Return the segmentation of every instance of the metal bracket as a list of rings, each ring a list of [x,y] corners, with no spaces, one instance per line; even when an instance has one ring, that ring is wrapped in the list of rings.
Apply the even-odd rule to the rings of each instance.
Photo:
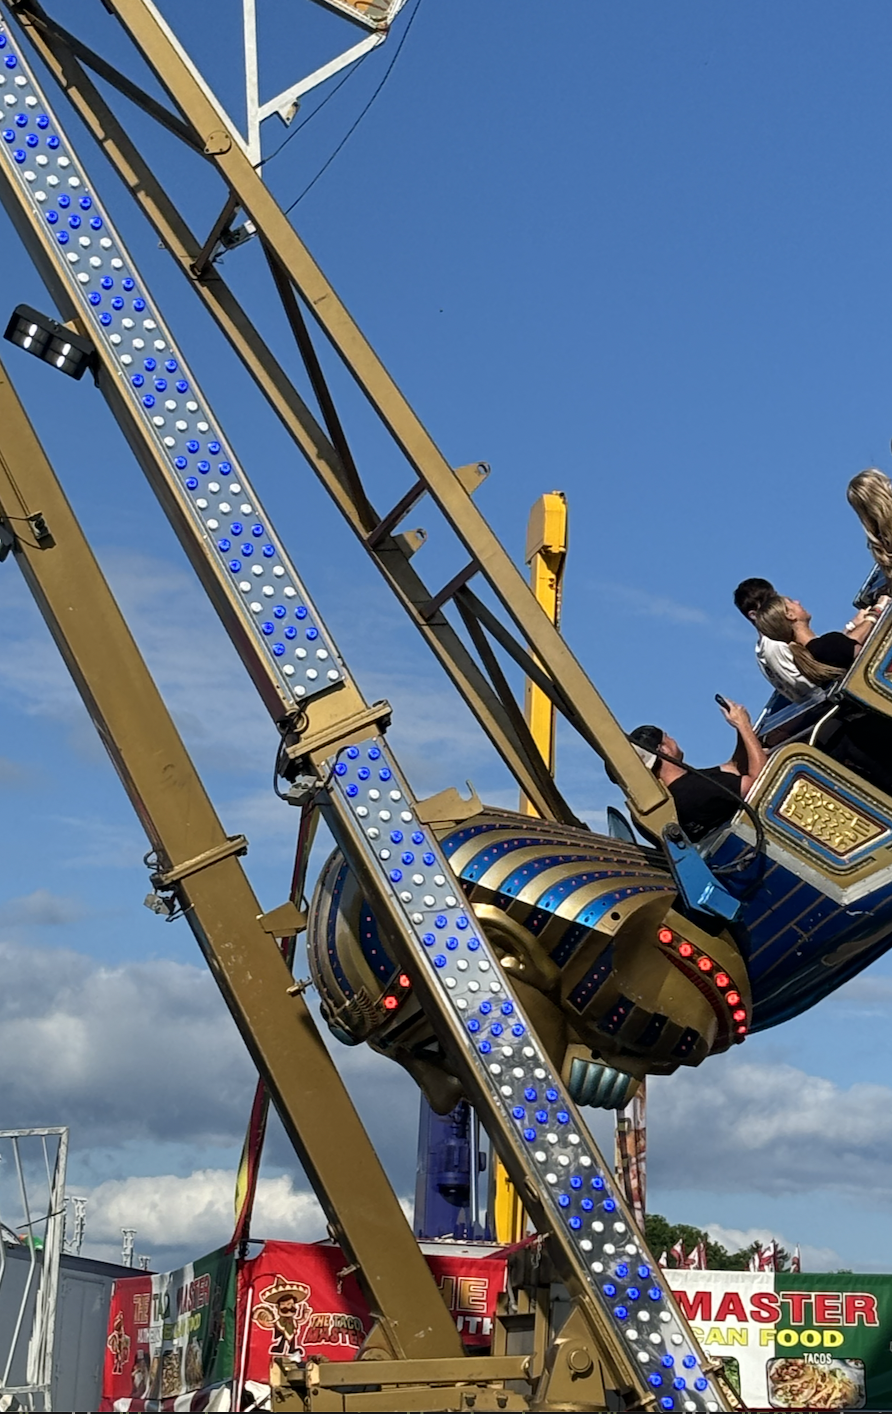
[[[285,752],[290,759],[296,761],[312,755],[324,754],[363,739],[373,730],[383,733],[390,724],[393,709],[388,702],[382,700],[364,710],[331,722],[310,735],[305,736],[295,743],[285,747]]]
[[[447,824],[458,824],[482,811],[483,805],[469,780],[466,784],[470,793],[470,799],[463,798],[455,787],[449,787],[434,795],[416,803],[417,815],[422,823],[433,825]]]
[[[0,564],[4,561],[14,549],[16,542],[16,537],[6,521],[0,521]]]
[[[196,873],[231,856],[240,856],[246,854],[248,849],[248,841],[244,835],[235,835],[227,838],[225,843],[210,849],[190,860],[163,872],[154,873],[151,877],[152,884],[157,888],[167,888]]]
[[[728,922],[736,921],[742,906],[723,886],[677,823],[665,827],[662,837],[670,869],[678,891],[688,908],[711,914]]]
[[[301,932],[305,929],[307,921],[307,915],[299,910],[293,902],[288,901],[273,910],[257,916],[263,931],[275,937],[291,937]]]

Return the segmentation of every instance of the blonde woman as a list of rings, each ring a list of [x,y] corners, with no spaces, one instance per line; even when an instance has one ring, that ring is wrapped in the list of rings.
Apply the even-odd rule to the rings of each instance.
[[[847,489],[847,499],[861,521],[867,536],[867,544],[877,564],[885,576],[888,584],[892,584],[892,483],[886,475],[877,468],[869,468],[857,474],[851,481]]]

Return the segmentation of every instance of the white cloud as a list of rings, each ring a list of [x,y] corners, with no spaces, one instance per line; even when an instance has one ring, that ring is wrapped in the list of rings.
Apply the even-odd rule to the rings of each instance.
[[[186,1146],[192,1158],[209,1148],[237,1151],[241,1145],[257,1079],[253,1064],[208,970],[164,959],[108,967],[72,951],[26,947],[0,939],[0,1073],[4,1078],[0,1099],[0,1128],[66,1123],[71,1127],[73,1155],[102,1150],[120,1174],[132,1160],[127,1149],[157,1145]],[[372,1141],[400,1191],[408,1191],[413,1182],[418,1091],[401,1068],[363,1047],[349,1048],[331,1040],[335,1061],[370,1133]],[[294,1171],[297,1167],[294,1152],[277,1119],[271,1116],[266,1152],[270,1165]]]
[[[45,889],[38,889],[30,894],[5,901],[2,907],[2,920],[8,926],[32,925],[45,926],[60,926],[79,921],[88,915],[91,910],[85,902],[77,897],[57,895]]]
[[[226,1169],[198,1169],[185,1176],[166,1174],[107,1180],[91,1189],[76,1190],[88,1199],[85,1255],[120,1251],[122,1227],[137,1229],[136,1248],[141,1251],[180,1249],[194,1256],[227,1242],[233,1231],[235,1171]],[[290,1176],[259,1178],[252,1225],[256,1236],[293,1241],[315,1241],[326,1236],[325,1218],[315,1196],[309,1191],[296,1189]]]
[[[248,1112],[254,1081],[248,1056],[208,973],[167,959],[107,968],[70,951],[31,949],[0,941],[0,968],[5,981],[0,996],[0,1071],[4,1076],[1,1106],[4,1122],[22,1126],[67,1122],[76,1146],[119,1145],[139,1139],[168,1140],[191,1136],[196,1145],[238,1142]]]
[[[674,623],[703,626],[712,624],[710,616],[699,608],[682,604],[666,596],[652,594],[634,587],[618,583],[596,582],[592,587],[604,596],[622,604],[631,613],[642,616],[667,620]]]
[[[792,1253],[796,1242],[768,1228],[756,1227],[745,1229],[728,1228],[716,1223],[706,1223],[705,1230],[712,1239],[733,1253],[749,1247],[756,1241],[765,1246],[775,1239],[785,1251]],[[839,1254],[832,1248],[800,1244],[802,1271],[830,1271],[839,1268],[841,1261]]]
[[[844,1088],[826,1078],[808,1074],[791,1065],[739,1060],[734,1055],[714,1058],[698,1071],[680,1071],[670,1077],[650,1081],[649,1133],[652,1176],[661,1187],[683,1189],[697,1188],[715,1192],[758,1192],[775,1195],[812,1191],[839,1192],[883,1208],[892,1204],[892,1091],[889,1087],[863,1082]]]

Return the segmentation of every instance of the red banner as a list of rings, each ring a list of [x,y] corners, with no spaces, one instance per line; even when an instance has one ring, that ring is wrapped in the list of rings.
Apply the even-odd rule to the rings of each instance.
[[[260,1255],[244,1263],[239,1274],[237,1357],[240,1368],[239,1385],[259,1399],[268,1393],[270,1364],[278,1356],[288,1356],[299,1361],[315,1357],[335,1361],[354,1360],[372,1324],[367,1305],[339,1247],[267,1241]],[[489,1346],[498,1297],[504,1288],[506,1259],[500,1255],[481,1258],[435,1253],[426,1257],[467,1346]]]

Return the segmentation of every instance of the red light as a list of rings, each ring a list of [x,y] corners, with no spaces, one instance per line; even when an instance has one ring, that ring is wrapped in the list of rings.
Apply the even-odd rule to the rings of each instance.
[[[682,942],[679,946],[679,954],[683,957],[689,957],[693,954],[694,948],[689,942]]]
[[[731,1007],[738,1005],[740,1001],[740,994],[736,991],[731,991],[726,994],[726,1001]]]
[[[724,988],[728,986],[730,982],[729,976],[722,972],[716,973],[715,980],[717,987]]]
[[[406,973],[400,973],[398,980],[400,987],[407,989],[412,985],[409,977]]]
[[[742,1035],[746,1034],[747,1029],[746,1025],[737,1025],[736,1030],[737,1034]]]
[[[733,1019],[738,1022],[746,1020],[746,1014],[745,1009],[741,1008],[733,1012]]]
[[[399,1003],[397,998],[393,996],[386,996],[383,1000],[384,1009],[391,1010],[396,1009]]]
[[[699,959],[698,966],[701,971],[707,972],[711,970],[713,966],[712,960],[705,956],[704,956]]]
[[[664,944],[670,944],[673,940],[673,934],[671,930],[667,928],[661,928],[658,933],[658,940]]]

